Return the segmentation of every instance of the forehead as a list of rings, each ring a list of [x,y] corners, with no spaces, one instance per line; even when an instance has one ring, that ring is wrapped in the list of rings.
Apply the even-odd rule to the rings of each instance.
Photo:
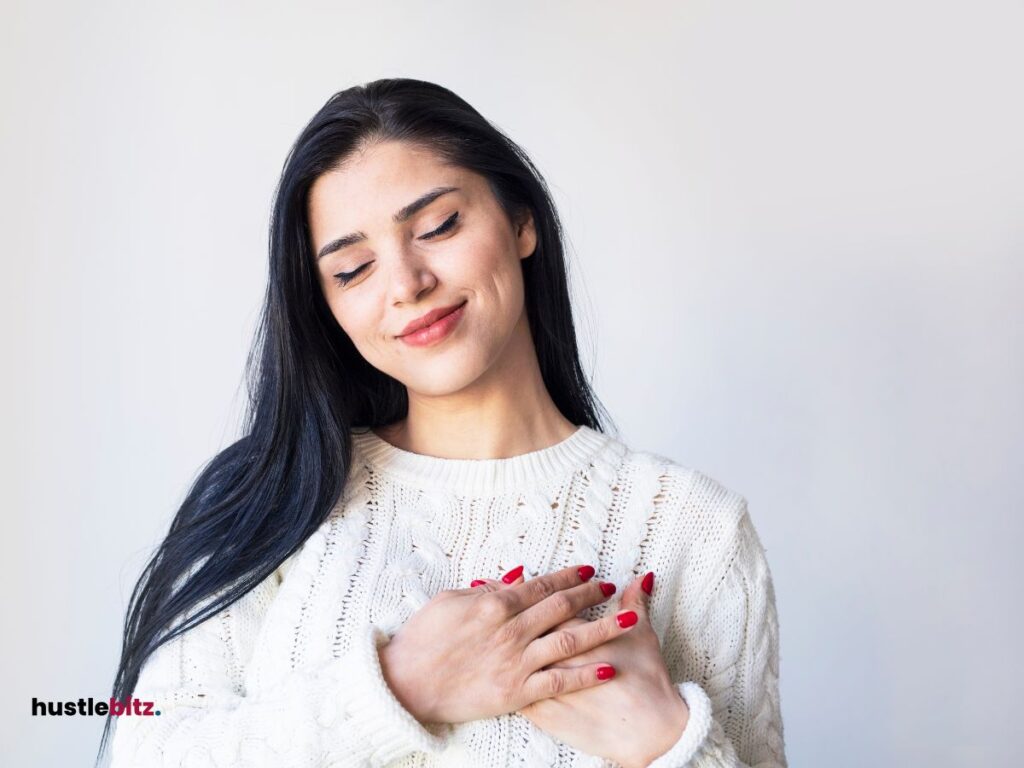
[[[354,153],[341,167],[323,174],[312,185],[309,196],[309,214],[311,227],[327,226],[347,231],[374,225],[388,225],[395,212],[428,190],[441,186],[461,187],[463,194],[472,195],[478,188],[478,176],[461,168],[444,163],[437,154],[428,149],[401,142],[384,142]]]

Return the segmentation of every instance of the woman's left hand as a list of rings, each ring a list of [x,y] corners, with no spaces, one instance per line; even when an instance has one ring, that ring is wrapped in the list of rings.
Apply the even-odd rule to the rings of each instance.
[[[689,717],[689,709],[671,679],[662,654],[658,637],[650,623],[648,611],[649,597],[641,587],[643,579],[638,576],[623,592],[618,611],[633,610],[638,615],[637,625],[628,632],[595,648],[546,667],[571,667],[596,662],[607,662],[616,668],[615,678],[601,685],[559,696],[539,700],[518,711],[540,729],[581,751],[615,761],[625,768],[644,768],[657,757],[668,751],[682,735]],[[553,628],[551,632],[587,622],[581,618],[573,618]],[[490,583],[506,587],[501,581],[486,580]]]

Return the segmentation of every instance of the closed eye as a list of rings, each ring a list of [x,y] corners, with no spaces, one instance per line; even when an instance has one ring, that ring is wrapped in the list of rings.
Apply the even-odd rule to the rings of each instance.
[[[334,275],[335,278],[339,284],[344,285],[348,283],[364,270],[370,263],[365,263],[357,269],[351,272],[344,273],[338,273]]]
[[[429,240],[452,229],[458,220],[459,212],[457,211],[441,225],[433,231],[420,237],[421,240]],[[362,265],[354,271],[334,274],[334,277],[339,284],[344,285],[351,281],[363,271],[369,264],[369,262]]]
[[[453,215],[448,218],[445,222],[432,232],[422,236],[420,239],[431,239],[451,229],[454,225],[459,215],[457,210]]]

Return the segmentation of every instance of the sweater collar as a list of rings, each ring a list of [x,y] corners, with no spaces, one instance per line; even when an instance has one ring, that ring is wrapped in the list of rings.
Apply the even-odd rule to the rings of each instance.
[[[409,452],[387,442],[371,430],[352,432],[353,447],[374,468],[410,484],[423,488],[441,488],[468,495],[480,496],[537,487],[549,481],[588,467],[590,459],[613,439],[585,425],[580,425],[574,433],[552,446],[512,457],[492,459],[451,459]]]

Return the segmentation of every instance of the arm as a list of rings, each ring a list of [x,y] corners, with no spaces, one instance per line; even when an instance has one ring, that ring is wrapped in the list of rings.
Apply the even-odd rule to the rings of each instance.
[[[778,686],[779,666],[778,626],[773,583],[763,548],[743,501],[730,562],[722,580],[711,597],[704,625],[707,629],[702,644],[711,654],[705,685],[681,678],[682,672],[672,669],[672,678],[689,709],[689,716],[681,737],[672,748],[649,764],[649,768],[787,768]]]
[[[183,766],[233,766],[281,768],[327,764],[342,766],[382,766],[416,750],[435,752],[444,748],[448,736],[431,733],[398,703],[381,674],[378,649],[389,637],[376,626],[367,624],[358,631],[348,654],[314,667],[297,669],[273,686],[247,694],[244,689],[243,662],[233,648],[251,649],[265,612],[278,588],[278,576],[273,574],[236,603],[160,647],[145,661],[133,697],[154,703],[161,716],[118,716],[111,748],[111,768],[164,768]]]

